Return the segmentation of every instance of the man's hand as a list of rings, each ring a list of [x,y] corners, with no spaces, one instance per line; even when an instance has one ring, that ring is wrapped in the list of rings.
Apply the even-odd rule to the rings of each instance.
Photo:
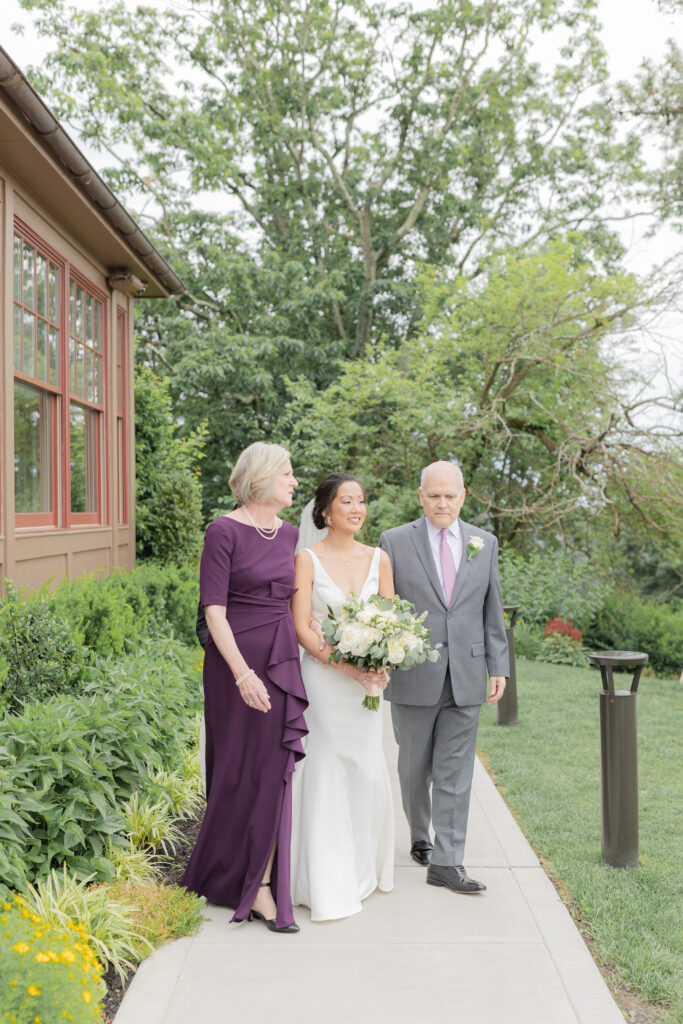
[[[487,701],[488,704],[497,704],[503,696],[506,684],[506,678],[503,676],[494,676],[490,678],[490,692]]]

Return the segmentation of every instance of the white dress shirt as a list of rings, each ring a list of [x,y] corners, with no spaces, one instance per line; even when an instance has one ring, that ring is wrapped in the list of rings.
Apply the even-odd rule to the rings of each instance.
[[[443,592],[443,574],[440,555],[441,533],[441,528],[435,525],[425,516],[429,540],[432,553],[440,584]],[[447,542],[453,555],[456,571],[458,573],[462,556],[462,537],[458,518],[448,527]]]

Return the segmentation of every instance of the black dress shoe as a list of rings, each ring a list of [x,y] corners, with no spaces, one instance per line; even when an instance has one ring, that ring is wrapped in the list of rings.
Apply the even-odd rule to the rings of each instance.
[[[433,848],[432,844],[426,841],[418,841],[412,844],[410,854],[413,859],[421,866],[428,866],[430,862],[430,858]]]
[[[255,920],[262,921],[270,931],[282,934],[289,934],[298,933],[300,929],[296,922],[289,925],[278,927],[275,919],[267,919],[258,912],[251,910],[248,918],[249,922]]]
[[[454,866],[446,866],[430,864],[427,873],[427,884],[445,887],[456,893],[471,894],[486,891],[486,885],[469,877],[462,865]]]

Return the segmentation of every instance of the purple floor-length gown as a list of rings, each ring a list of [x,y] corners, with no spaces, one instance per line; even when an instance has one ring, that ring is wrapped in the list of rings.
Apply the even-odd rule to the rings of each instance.
[[[308,705],[301,675],[297,641],[289,605],[293,589],[296,528],[283,522],[275,539],[268,542],[252,527],[226,516],[212,522],[206,533],[200,573],[200,592],[202,605],[227,605],[227,619],[248,666],[262,679],[270,695],[271,711],[264,713],[248,707],[241,698],[232,673],[210,637],[207,644],[204,664],[207,806],[201,830],[181,884],[207,898],[210,902],[234,908],[233,921],[242,921],[249,913],[276,837],[278,842],[271,879],[272,893],[277,905],[277,927],[293,923],[290,885],[291,785],[295,761],[303,757],[302,738],[307,732],[303,712]]]

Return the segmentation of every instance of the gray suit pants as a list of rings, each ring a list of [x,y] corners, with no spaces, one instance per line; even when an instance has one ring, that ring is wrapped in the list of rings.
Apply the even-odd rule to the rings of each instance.
[[[430,821],[433,825],[435,836],[432,863],[447,866],[463,865],[463,859],[476,745],[476,737],[480,705],[458,706],[454,701],[449,673],[447,672],[440,700],[436,705],[425,707],[391,703],[392,721],[398,748],[398,770],[404,811],[409,824],[412,843],[421,840],[430,842]]]

